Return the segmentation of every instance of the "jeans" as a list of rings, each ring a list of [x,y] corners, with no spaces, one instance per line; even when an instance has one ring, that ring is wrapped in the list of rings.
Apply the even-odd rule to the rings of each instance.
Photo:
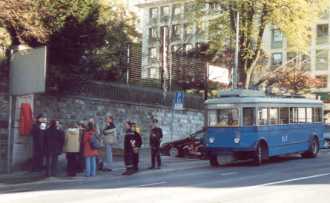
[[[85,157],[85,176],[88,177],[92,176],[96,176],[96,156],[92,156],[90,157]]]
[[[104,169],[112,169],[113,156],[112,153],[112,145],[110,144],[106,144],[105,147],[105,156],[103,162],[104,165],[103,166]]]

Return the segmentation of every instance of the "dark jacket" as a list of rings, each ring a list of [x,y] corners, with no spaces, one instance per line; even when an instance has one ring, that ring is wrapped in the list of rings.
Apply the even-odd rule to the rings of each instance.
[[[152,129],[151,132],[149,140],[151,148],[159,148],[160,146],[161,140],[163,137],[162,129],[158,127],[156,127]]]
[[[44,152],[45,146],[44,148],[45,142],[45,130],[41,130],[40,127],[40,123],[37,123],[33,124],[30,134],[31,134],[33,141],[33,151],[34,153],[43,154]]]
[[[49,127],[45,132],[45,153],[48,155],[58,155],[62,153],[65,137],[64,132],[61,130],[59,130],[55,127]]]
[[[126,134],[124,138],[124,153],[125,165],[132,165],[133,163],[133,159],[134,151],[132,143],[133,142],[135,141],[135,135],[133,131],[131,130],[127,130]]]
[[[136,132],[133,134],[135,134],[134,138],[135,142],[135,147],[136,147],[140,148],[142,144],[142,139],[140,134]]]

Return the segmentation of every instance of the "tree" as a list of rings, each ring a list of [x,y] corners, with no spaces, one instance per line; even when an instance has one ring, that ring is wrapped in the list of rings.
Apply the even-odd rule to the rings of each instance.
[[[318,79],[312,76],[305,71],[297,68],[298,67],[292,67],[288,68],[282,69],[269,76],[266,81],[265,79],[266,86],[267,88],[272,87],[272,88],[276,88],[282,91],[282,93],[287,94],[300,95],[298,94],[310,93],[311,89],[314,88],[320,87],[321,83],[322,82]]]
[[[48,74],[49,84],[56,87],[73,74],[80,74],[92,79],[101,75],[120,75],[116,79],[122,77],[123,67],[119,68],[122,60],[124,47],[133,42],[137,34],[135,30],[135,17],[129,13],[118,1],[96,0],[1,0],[0,5],[4,10],[0,14],[0,36],[1,48],[5,47],[6,52],[15,46],[23,44],[32,47],[43,45],[48,45]]]
[[[70,1],[64,0],[59,0],[55,1],[51,0],[1,0],[0,5],[2,11],[0,14],[0,27],[4,28],[9,33],[11,40],[11,45],[16,46],[21,44],[25,44],[31,46],[36,46],[47,43],[51,35],[63,26],[68,16],[74,16],[80,19],[84,19],[84,18],[88,12],[88,9],[96,0],[74,0]]]
[[[206,15],[211,16],[209,23],[209,34],[210,52],[219,53],[229,47],[234,49],[234,38],[236,30],[236,17],[237,11],[240,15],[239,44],[239,67],[238,65],[239,81],[247,88],[252,85],[251,78],[257,66],[263,50],[262,43],[265,30],[267,26],[273,26],[279,29],[285,36],[290,44],[291,50],[298,52],[305,52],[310,44],[311,28],[317,19],[325,10],[329,8],[330,2],[327,0],[318,0],[314,1],[306,0],[197,0],[193,10],[193,15],[196,22],[201,23]],[[209,10],[204,8],[207,5],[214,10]]]

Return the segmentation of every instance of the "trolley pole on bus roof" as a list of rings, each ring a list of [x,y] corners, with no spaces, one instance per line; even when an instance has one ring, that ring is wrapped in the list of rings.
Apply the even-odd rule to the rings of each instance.
[[[240,19],[240,15],[238,11],[237,10],[236,23],[236,39],[235,56],[235,62],[233,70],[233,77],[232,75],[233,82],[232,80],[233,87],[235,90],[238,86],[238,79],[239,81],[238,72],[238,67],[239,59],[238,61],[239,53],[239,33],[240,25],[239,23]]]

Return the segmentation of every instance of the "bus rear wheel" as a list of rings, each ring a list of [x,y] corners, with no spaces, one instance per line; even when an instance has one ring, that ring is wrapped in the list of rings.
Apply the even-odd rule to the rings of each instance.
[[[262,164],[268,157],[268,149],[265,143],[261,142],[259,143],[258,143],[255,153],[254,159],[254,163],[258,166]]]
[[[320,146],[319,148],[319,143],[318,139],[314,137],[311,142],[310,145],[309,150],[303,153],[302,152],[302,157],[305,158],[313,158],[317,157],[317,156],[319,152]]]

